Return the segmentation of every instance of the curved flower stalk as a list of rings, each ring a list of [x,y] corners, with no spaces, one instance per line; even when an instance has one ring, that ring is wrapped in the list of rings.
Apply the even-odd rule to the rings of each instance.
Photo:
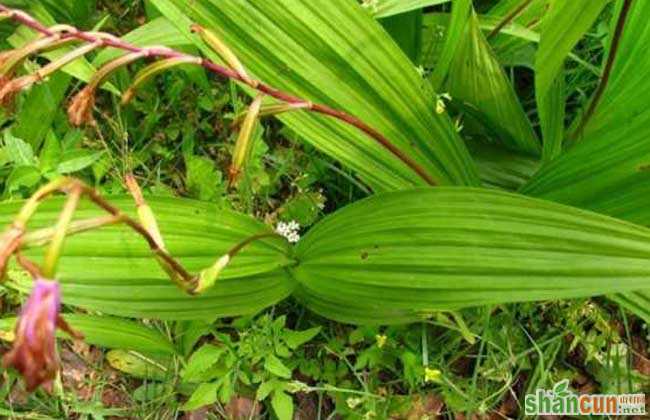
[[[134,177],[129,175],[126,179],[127,187],[135,199],[139,222],[131,218],[105,200],[93,189],[78,180],[70,178],[60,178],[40,188],[23,206],[13,223],[9,226],[0,240],[0,268],[3,276],[9,257],[15,255],[18,262],[34,279],[33,291],[21,311],[16,327],[13,349],[3,356],[3,366],[13,367],[21,373],[25,379],[27,390],[32,391],[42,385],[49,389],[60,367],[56,347],[55,334],[58,327],[74,338],[82,338],[81,334],[71,329],[60,316],[61,304],[60,284],[54,280],[58,263],[65,238],[69,235],[118,223],[125,224],[145,239],[158,263],[180,288],[191,295],[200,294],[214,285],[223,270],[236,255],[249,244],[265,238],[285,239],[285,235],[272,231],[258,233],[234,245],[228,252],[217,258],[214,264],[192,275],[167,251],[153,212],[144,199]],[[69,195],[54,227],[41,229],[28,234],[26,226],[41,202],[57,191]],[[97,206],[107,212],[108,216],[74,221],[73,217],[82,196],[86,197]],[[45,255],[43,269],[20,255],[21,249],[50,243]]]
[[[163,47],[139,47],[105,33],[87,32],[68,27],[62,39],[72,38],[88,43],[65,56],[72,58],[76,58],[96,48],[103,47],[113,47],[129,53],[140,54],[139,58],[176,59],[179,63],[200,65],[208,71],[229,79],[240,82],[259,92],[294,108],[325,115],[336,119],[361,131],[411,169],[430,185],[437,185],[436,180],[417,162],[413,158],[397,147],[381,133],[357,117],[325,105],[314,103],[274,88],[258,80],[251,78],[233,52],[213,33],[197,25],[193,25],[192,29],[200,34],[206,44],[210,46],[223,58],[228,66],[223,66],[206,59],[200,58]],[[5,80],[6,85],[0,89],[0,103],[7,104],[15,93],[41,80],[46,75],[61,68],[66,63],[62,63],[62,58],[49,64],[34,75],[30,75],[9,81]],[[22,11],[9,8],[0,4],[0,13],[46,36],[51,36],[56,33]],[[72,103],[70,111],[73,123],[92,123],[92,118],[89,114],[94,97],[87,92]],[[133,95],[135,87],[128,92],[129,97]],[[84,53],[83,48],[89,48]],[[172,61],[166,64],[176,63]]]
[[[221,273],[235,256],[244,248],[255,241],[267,238],[286,239],[283,234],[277,232],[262,232],[245,239],[232,247],[229,251],[221,256],[210,266],[202,270],[197,275],[191,276],[179,265],[180,269],[170,264],[169,260],[162,258],[167,252],[153,212],[145,200],[135,178],[131,175],[126,176],[126,185],[136,204],[139,221],[149,237],[155,242],[162,253],[156,253],[155,257],[161,267],[180,288],[189,294],[194,295],[202,293],[214,285]]]
[[[25,204],[14,221],[0,238],[0,278],[4,277],[8,260],[14,255],[19,257],[21,249],[51,243],[45,255],[44,272],[46,277],[53,277],[63,244],[64,238],[70,235],[118,223],[124,224],[145,239],[154,257],[171,279],[184,291],[189,294],[198,294],[212,286],[228,263],[245,247],[252,242],[266,238],[274,238],[285,240],[284,236],[271,230],[254,235],[233,246],[227,253],[218,258],[216,263],[194,275],[187,271],[184,266],[167,251],[153,212],[144,199],[135,179],[131,176],[127,176],[126,181],[127,187],[135,200],[139,221],[134,220],[106,200],[92,188],[75,178],[61,178],[53,181],[39,189]],[[69,197],[54,228],[45,228],[28,234],[26,228],[28,222],[42,201],[57,191],[66,193]],[[76,221],[72,220],[79,201],[82,196],[106,212],[108,216]],[[40,271],[33,270],[33,277],[43,277]]]
[[[188,64],[201,65],[202,59],[198,57],[186,56],[188,57],[170,58],[164,59],[154,62],[137,73],[131,85],[122,95],[122,105],[127,105],[132,100],[140,86],[149,79],[162,72],[177,66]]]
[[[28,88],[52,74],[68,64],[103,45],[99,40],[95,42],[83,45],[69,52],[56,60],[49,63],[35,72],[31,74],[13,79],[7,82],[0,90],[0,104],[6,104],[11,101],[16,94],[20,91]]]

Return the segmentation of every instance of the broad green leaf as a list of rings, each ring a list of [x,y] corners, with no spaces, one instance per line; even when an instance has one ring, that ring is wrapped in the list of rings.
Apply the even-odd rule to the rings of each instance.
[[[373,0],[365,0],[362,4],[375,18],[383,18],[396,15],[431,6],[439,5],[450,2],[452,0]]]
[[[431,316],[435,311],[511,302],[575,298],[650,288],[650,230],[598,214],[550,202],[497,191],[457,187],[453,188],[430,188],[377,195],[346,207],[317,224],[297,245],[296,256],[300,262],[293,272],[299,284],[296,296],[315,312],[338,321],[362,324],[386,324],[415,321]]]
[[[224,347],[219,347],[209,344],[205,344],[193,353],[181,375],[182,379],[186,382],[197,382],[201,380],[206,372],[224,355],[225,351]]]
[[[273,390],[279,387],[279,383],[277,379],[272,379],[261,383],[258,387],[256,391],[256,398],[259,402],[267,398]]]
[[[159,332],[134,321],[112,317],[80,314],[63,314],[64,319],[72,328],[81,332],[86,343],[112,349],[117,348],[142,352],[174,355],[175,351],[170,341]],[[16,318],[5,318],[0,321],[0,330],[5,333],[13,331]],[[61,335],[67,338],[67,334],[61,332]]]
[[[37,167],[29,165],[30,166],[18,166],[13,168],[13,169],[7,178],[5,187],[6,191],[10,193],[24,187],[30,188],[35,186],[41,179],[41,174]]]
[[[39,2],[32,2],[35,3],[41,3],[46,6],[49,11],[51,11],[54,16],[62,21],[69,22],[84,27],[88,20],[96,10],[96,0],[42,0]]]
[[[128,320],[105,316],[97,316],[78,314],[66,314],[64,317],[71,326],[81,331],[84,335],[84,339],[88,342],[100,346],[110,348],[118,348],[150,353],[158,353],[171,354],[175,353],[174,349],[170,341],[158,331],[135,322]]]
[[[283,268],[291,262],[287,256],[287,245],[283,240],[272,238],[257,241],[246,247],[228,265],[213,288],[198,296],[189,296],[178,289],[156,263],[143,239],[123,226],[113,226],[71,237],[66,241],[58,275],[62,285],[63,301],[68,304],[116,315],[180,320],[185,319],[213,319],[217,317],[252,314],[290,295],[293,285]],[[219,209],[215,205],[185,199],[152,197],[148,200],[156,216],[169,251],[194,273],[212,264],[231,247],[252,235],[269,230],[266,226],[247,216]],[[43,204],[30,224],[30,228],[53,226],[63,201],[57,198]],[[0,205],[0,224],[6,226],[14,217],[22,203],[15,202]],[[133,200],[129,197],[109,197],[114,205],[133,215]],[[31,281],[23,281],[14,269],[10,273],[14,286],[26,291],[31,287]],[[84,203],[77,215],[79,219],[104,214]],[[25,250],[25,255],[40,262],[43,252],[41,248]]]
[[[497,140],[511,149],[534,155],[538,155],[540,151],[540,146],[532,127],[516,94],[513,87],[491,49],[480,29],[478,19],[475,13],[470,9],[465,21],[462,34],[454,48],[454,52],[444,86],[453,98],[464,102],[475,108],[488,122]]]
[[[170,385],[152,382],[145,382],[140,386],[133,391],[131,395],[134,400],[139,402],[148,403],[154,401],[158,401],[164,398],[166,394],[170,393]]]
[[[212,328],[211,323],[204,321],[180,321],[175,323],[175,342],[177,347],[182,355],[187,356],[191,353],[193,348],[202,337],[210,332]]]
[[[47,172],[54,171],[60,161],[62,153],[62,147],[61,142],[51,129],[47,134],[39,155],[39,169],[43,172]]]
[[[458,54],[458,50],[466,36],[466,29],[468,26],[468,19],[472,10],[472,0],[457,0],[453,2],[451,14],[445,31],[443,45],[437,58],[435,66],[430,78],[434,90],[440,91],[443,87],[446,78],[449,73],[450,67],[454,59]]]
[[[314,102],[323,103],[357,116],[380,132],[402,151],[412,157],[440,184],[477,184],[477,178],[471,161],[448,116],[431,113],[434,107],[432,96],[426,93],[426,85],[408,59],[370,15],[354,2],[346,0],[333,0],[325,3],[294,0],[267,1],[263,0],[231,1],[201,0],[188,3],[180,0],[152,0],[162,13],[192,40],[197,39],[189,34],[188,23],[194,21],[216,32],[234,51],[252,75],[271,85]],[[417,174],[375,142],[354,128],[329,118],[306,112],[285,113],[279,118],[305,140],[354,170],[377,191],[403,188],[424,183]]]
[[[181,410],[186,411],[196,410],[197,409],[204,406],[215,403],[217,400],[217,392],[220,385],[219,382],[212,382],[200,384],[192,394],[187,402],[186,402],[181,406]]]
[[[531,42],[539,43],[539,26],[548,9],[550,0],[502,0],[495,3],[481,19],[481,27],[486,31],[490,44],[502,63],[506,65],[524,65],[534,70],[534,65],[536,49],[532,46]],[[499,27],[498,33],[492,33]]]
[[[550,10],[543,20],[540,42],[535,64],[535,93],[543,138],[543,161],[547,163],[555,158],[561,153],[564,134],[565,101],[564,94],[564,77],[563,66],[565,57],[592,25],[609,0],[578,0],[569,2],[556,0],[550,2]]]
[[[516,191],[524,185],[534,174],[539,168],[539,163],[538,159],[522,154],[507,150],[505,148],[475,139],[471,139],[466,141],[467,146],[476,163],[483,186],[492,188],[503,189],[509,191]]]
[[[15,136],[7,129],[4,133],[4,137],[3,148],[7,158],[13,163],[18,166],[27,165],[34,165],[36,161],[33,150],[31,145],[23,140]]]
[[[287,367],[284,364],[281,360],[274,355],[271,354],[266,357],[264,365],[265,370],[281,378],[290,379],[292,375],[292,371]]]
[[[185,156],[186,170],[186,184],[191,196],[203,200],[211,200],[215,198],[222,184],[222,174],[217,170],[213,161],[204,157],[194,156]]]
[[[539,34],[533,30],[515,22],[511,23],[502,28],[496,38],[488,40],[498,61],[504,66],[524,66],[534,70],[534,56],[536,51],[533,44],[539,42]],[[450,13],[426,13],[423,18],[423,44],[422,65],[426,68],[435,70],[442,48],[445,31],[450,21]],[[492,31],[502,18],[486,15],[479,15],[479,26],[486,33]]]
[[[498,34],[488,40],[501,65],[507,66],[524,66],[534,70],[534,65],[536,50],[534,44],[538,44],[540,40],[540,35],[536,27],[543,14],[544,8],[535,14],[524,13],[513,21],[502,27]],[[436,69],[438,60],[442,49],[440,38],[444,38],[444,32],[450,22],[450,13],[427,13],[423,19],[423,65],[428,68]],[[492,15],[492,8],[489,15],[479,15],[479,27],[487,34],[491,33],[503,19],[503,16]],[[573,53],[569,53],[569,58],[591,72],[600,75],[599,69]]]
[[[441,91],[448,91],[469,115],[467,121],[473,130],[481,131],[481,127],[492,137],[512,149],[535,155],[539,154],[540,146],[535,134],[511,84],[481,31],[481,26],[469,0],[460,0],[453,3],[451,18],[440,14],[429,17],[425,25],[429,28],[426,36],[437,41],[424,46],[428,61],[434,59],[435,63],[428,62],[428,66],[433,68],[431,79],[434,89]],[[438,34],[446,26],[444,42],[440,42]]]
[[[33,87],[26,96],[16,116],[16,122],[11,131],[18,137],[23,139],[35,148],[39,147],[55,119],[57,115],[57,111],[61,109],[61,104],[65,97],[65,94],[71,80],[70,76],[62,72],[53,75],[46,81]]]
[[[282,336],[284,341],[290,349],[296,349],[312,339],[321,331],[321,327],[315,327],[307,330],[299,331],[287,330],[283,331]]]
[[[611,0],[575,0],[571,1],[553,0],[549,11],[544,19],[539,48],[536,57],[535,88],[541,95],[550,90],[553,83],[561,69],[565,58],[592,25],[603,9]]]
[[[72,149],[63,153],[60,162],[57,166],[57,172],[61,174],[66,174],[79,171],[90,166],[100,159],[104,153],[104,151],[99,151],[99,152],[81,149]]]
[[[276,389],[273,394],[271,401],[271,404],[275,413],[279,420],[292,420],[294,410],[292,397],[280,389]]]

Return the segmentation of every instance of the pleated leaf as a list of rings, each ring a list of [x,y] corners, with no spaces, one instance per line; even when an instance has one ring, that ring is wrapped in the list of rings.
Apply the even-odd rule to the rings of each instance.
[[[650,230],[591,212],[513,194],[473,188],[428,188],[377,195],[340,210],[315,226],[298,244],[296,254],[300,263],[293,272],[300,285],[296,294],[309,308],[327,317],[344,322],[385,324],[414,321],[429,316],[432,311],[511,302],[574,298],[634,290],[650,287]]]
[[[549,162],[561,154],[564,136],[565,98],[565,89],[564,72],[560,71],[551,85],[548,91],[544,92],[536,90],[536,98],[543,141],[542,159],[544,163]]]
[[[63,314],[64,318],[69,325],[84,335],[84,341],[89,344],[109,348],[115,348],[159,354],[174,354],[175,350],[170,341],[159,332],[134,321],[112,317],[80,314]],[[11,334],[15,326],[16,318],[5,318],[0,320],[0,331],[6,334]],[[61,333],[62,336],[67,337],[66,333]]]
[[[544,144],[543,151],[543,160],[547,162],[554,159],[561,153],[564,130],[565,100],[564,95],[564,79],[563,65],[565,58],[594,22],[609,0],[578,0],[576,1],[551,1],[548,14],[544,17],[539,46],[535,63],[535,92]]]
[[[573,127],[581,126],[573,139],[575,143],[568,152],[539,172],[523,189],[524,193],[583,207],[645,225],[650,224],[650,175],[648,171],[650,160],[650,110],[645,99],[650,93],[650,80],[644,72],[638,70],[650,67],[650,57],[645,47],[650,41],[650,28],[647,24],[647,18],[650,14],[650,2],[633,1],[624,27],[609,79],[601,97],[591,116],[585,124],[578,122]],[[648,302],[650,291],[646,291],[613,298],[641,317],[648,319]],[[618,2],[614,15],[611,32],[622,10],[623,2]]]
[[[488,31],[490,44],[502,63],[504,59],[511,65],[525,65],[533,70],[536,50],[530,42],[539,42],[539,25],[548,8],[549,0],[501,0],[489,9],[486,15],[481,16],[481,26]],[[492,33],[497,27],[501,28],[498,33]]]
[[[252,74],[273,86],[315,102],[324,103],[357,116],[386,136],[392,143],[416,160],[440,184],[476,184],[478,180],[470,158],[447,116],[434,114],[433,95],[427,93],[425,84],[411,62],[368,12],[351,0],[334,0],[323,2],[308,2],[296,0],[252,0],[242,1],[200,0],[189,2],[178,0],[152,0],[162,13],[192,40],[197,39],[189,34],[188,22],[196,22],[216,32],[234,51]],[[424,183],[418,175],[395,157],[356,129],[326,117],[304,112],[285,113],[279,118],[305,140],[354,170],[377,191],[403,188]]]
[[[472,0],[455,0],[444,32],[444,39],[442,43],[442,47],[436,59],[436,63],[431,74],[430,78],[433,88],[437,90],[443,89],[445,80],[449,72],[449,70],[454,58],[458,55],[457,51],[462,44],[466,30],[468,17],[472,10]],[[440,29],[439,25],[434,25],[435,31]]]
[[[250,314],[275,303],[291,294],[292,284],[283,268],[288,264],[287,245],[280,239],[269,239],[256,242],[245,248],[222,273],[214,288],[198,296],[188,296],[175,286],[156,263],[143,239],[125,227],[115,226],[73,236],[66,242],[58,276],[61,282],[64,303],[115,315],[165,319],[212,319],[219,316]],[[195,273],[211,264],[235,244],[252,235],[268,230],[268,227],[247,216],[220,209],[211,204],[175,198],[150,198],[149,202],[156,215],[168,249],[176,257],[191,271]],[[30,227],[51,226],[62,203],[58,198],[41,206]],[[0,222],[5,226],[18,211],[20,203],[0,205]],[[10,273],[15,286],[26,291],[31,287],[31,281],[24,274],[13,269]],[[133,208],[132,198],[128,197],[115,197],[110,201],[124,210]],[[79,212],[78,217],[90,217],[102,214],[86,205]],[[35,248],[26,251],[25,255],[39,261],[44,249]]]
[[[508,150],[498,145],[492,144],[475,139],[471,139],[466,142],[469,150],[476,163],[484,187],[501,189],[514,192],[521,188],[533,175],[539,169],[539,162],[536,158]]]
[[[641,69],[650,68],[650,56],[644,46],[650,43],[650,28],[647,24],[647,18],[650,14],[650,2],[633,2],[627,19],[608,83],[593,114],[574,139],[574,143],[568,151],[537,174],[523,189],[524,193],[587,208],[645,225],[650,224],[650,171],[650,112],[646,99],[650,93],[650,79]]]
[[[452,0],[378,0],[374,1],[370,0],[365,2],[365,7],[377,18],[382,18],[405,13],[411,11],[450,2]]]
[[[537,138],[518,98],[502,67],[495,56],[481,31],[476,14],[471,9],[464,18],[463,31],[455,47],[455,52],[451,61],[445,83],[446,89],[453,98],[465,102],[478,111],[489,122],[489,126],[496,130],[494,134],[495,138],[511,149],[534,155],[539,154],[540,148]],[[452,25],[456,24],[452,17]]]
[[[421,50],[422,24],[422,20],[423,14],[421,10],[417,10],[406,13],[381,19],[379,21],[386,31],[390,34],[393,39],[407,55],[414,64],[419,64]]]
[[[603,9],[611,0],[575,0],[569,1],[555,0],[550,2],[551,6],[547,16],[545,17],[535,64],[535,79],[536,90],[543,93],[551,89],[554,80],[560,71],[565,58],[592,25]]]

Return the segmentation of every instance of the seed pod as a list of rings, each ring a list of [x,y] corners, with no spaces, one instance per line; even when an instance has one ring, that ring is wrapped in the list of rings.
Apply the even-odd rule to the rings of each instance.
[[[132,174],[126,174],[125,181],[127,188],[133,197],[137,208],[138,218],[140,222],[151,236],[156,244],[161,249],[165,249],[164,241],[160,232],[157,221],[151,208],[144,199],[140,187]]]
[[[206,44],[212,48],[225,62],[231,69],[238,73],[238,74],[244,82],[252,86],[256,85],[256,82],[249,77],[243,65],[231,49],[213,32],[199,25],[195,24],[191,26],[192,31],[199,34]]]
[[[244,167],[249,156],[252,145],[252,135],[254,131],[255,125],[258,119],[262,103],[263,95],[258,95],[251,104],[241,126],[238,137],[236,141],[231,164],[229,171],[229,183],[231,186],[235,185],[240,174]]]

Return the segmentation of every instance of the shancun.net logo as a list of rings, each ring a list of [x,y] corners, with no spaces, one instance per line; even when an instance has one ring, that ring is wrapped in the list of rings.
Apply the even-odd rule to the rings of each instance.
[[[527,394],[525,398],[525,415],[532,415],[620,415],[646,415],[645,394],[585,394],[579,395],[569,391],[569,380],[564,380],[554,385],[552,390],[539,389],[533,394]]]

